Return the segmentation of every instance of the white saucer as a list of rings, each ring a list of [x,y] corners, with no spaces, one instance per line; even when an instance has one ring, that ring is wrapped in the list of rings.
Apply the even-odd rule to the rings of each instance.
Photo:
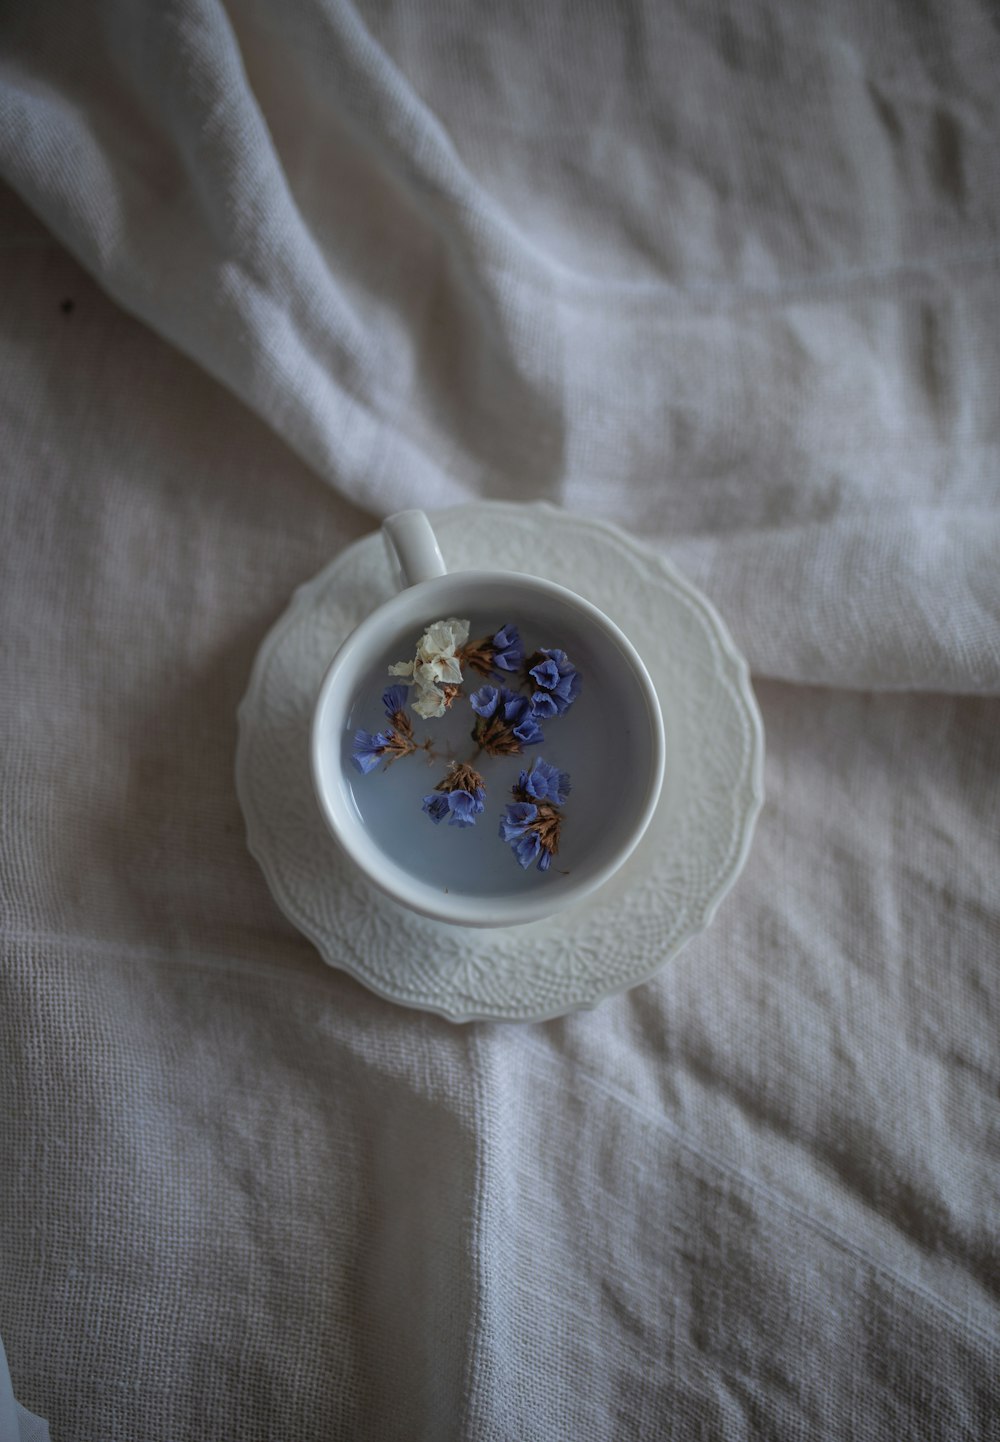
[[[655,817],[640,847],[607,886],[576,908],[530,926],[484,931],[446,926],[403,910],[374,890],[340,851],[323,823],[310,783],[309,740],[312,709],[328,662],[346,635],[396,588],[383,539],[378,531],[351,546],[295,594],[288,609],[261,644],[238,716],[236,784],[247,826],[248,843],[282,912],[315,944],[324,960],[394,1002],[439,1013],[452,1020],[495,1019],[539,1021],[580,1009],[646,980],[709,922],[744,864],[762,799],[763,731],[745,663],[711,605],[660,557],[613,526],[571,516],[547,504],[481,503],[438,512],[431,518],[448,567],[527,569],[581,593],[617,622],[637,647],[658,690],[667,734],[667,777]]]

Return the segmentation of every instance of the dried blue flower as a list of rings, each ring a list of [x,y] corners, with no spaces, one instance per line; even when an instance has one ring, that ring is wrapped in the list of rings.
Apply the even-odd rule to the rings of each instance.
[[[530,704],[532,715],[537,718],[546,720],[560,713],[556,699],[551,693],[544,691],[537,691],[532,694]]]
[[[523,720],[514,727],[514,735],[525,745],[541,744],[544,740],[544,735],[540,726],[537,721],[530,713],[530,709],[526,707],[526,713]]]
[[[524,650],[517,626],[509,623],[500,628],[493,636],[492,641],[494,652],[494,666],[509,672],[518,672],[524,661]]]
[[[528,663],[528,673],[538,689],[531,701],[534,713],[543,717],[553,713],[548,710],[548,703],[536,699],[540,693],[548,696],[558,714],[564,714],[578,697],[582,683],[579,674],[569,661],[565,652],[556,648],[550,649],[543,648],[532,655]]]
[[[500,702],[500,689],[491,685],[486,685],[471,694],[469,698],[472,709],[481,717],[485,719],[491,718],[495,713]]]
[[[431,818],[437,825],[448,816],[450,809],[448,796],[443,793],[435,792],[423,797],[422,808]]]
[[[364,775],[376,769],[383,760],[390,764],[394,761],[414,752],[416,748],[409,720],[403,711],[399,710],[390,714],[395,726],[373,734],[361,729],[355,733],[352,760],[357,769]],[[388,713],[390,691],[383,698]],[[407,688],[389,688],[393,690]]]
[[[485,686],[470,695],[470,703],[479,718],[472,736],[487,754],[495,756],[520,754],[524,746],[540,743],[544,738],[541,728],[532,713],[529,699],[505,687]]]
[[[507,805],[499,826],[499,835],[502,840],[515,846],[526,838],[533,840],[536,853],[538,848],[537,832],[530,831],[532,823],[536,821],[538,816],[538,807],[532,803],[524,802],[516,802]],[[531,862],[522,862],[525,866]]]
[[[500,822],[500,835],[503,840],[508,842],[523,835],[529,825],[537,819],[539,809],[533,803],[521,802],[516,802],[507,805],[504,815]]]
[[[534,761],[530,771],[521,771],[515,794],[528,801],[539,802],[547,802],[557,805],[564,803],[571,789],[569,775],[538,756]]]
[[[481,775],[466,763],[452,763],[446,776],[438,785],[434,792],[423,798],[422,808],[436,824],[446,819],[449,825],[464,827],[473,826],[478,815],[483,813],[485,802],[485,783]]]
[[[499,832],[500,837],[511,846],[515,858],[524,870],[536,862],[541,851],[541,844],[537,831],[531,829],[530,823],[537,815],[537,808],[530,806],[525,809],[533,815],[515,818],[511,815],[515,810],[515,806],[508,806],[507,811],[508,815],[501,820]]]
[[[553,856],[557,853],[562,814],[551,804],[516,801],[507,805],[499,829],[499,837],[510,845],[516,860],[524,870],[534,864],[543,872],[550,868]]]
[[[526,697],[506,687],[500,687],[499,705],[502,709],[504,719],[510,724],[514,725],[519,723],[528,713],[530,703]]]
[[[357,769],[363,774],[368,774],[378,767],[387,754],[388,750],[392,743],[393,732],[370,733],[360,728],[355,734],[352,760]]]
[[[504,719],[511,728],[515,737],[525,746],[542,742],[544,738],[542,730],[532,712],[529,698],[507,691],[503,707]]]
[[[550,657],[532,667],[530,673],[539,686],[543,686],[549,690],[553,690],[558,683],[560,678],[557,662]],[[548,656],[543,650],[542,655]]]
[[[492,636],[468,643],[463,647],[460,654],[462,662],[470,666],[484,676],[492,676],[499,670],[509,672],[518,672],[524,663],[524,650],[516,624],[507,623]]]
[[[479,791],[473,793],[463,790],[454,790],[446,794],[451,813],[449,824],[465,827],[474,826],[476,817],[482,813],[484,809],[483,793]]]
[[[394,720],[401,715],[405,715],[405,707],[409,689],[407,685],[395,684],[386,689],[383,693],[382,700],[386,715],[390,720]]]
[[[436,824],[446,819],[449,825],[468,827],[474,825],[476,817],[485,809],[482,793],[473,794],[464,790],[454,790],[446,793],[435,792],[423,798],[423,809]]]

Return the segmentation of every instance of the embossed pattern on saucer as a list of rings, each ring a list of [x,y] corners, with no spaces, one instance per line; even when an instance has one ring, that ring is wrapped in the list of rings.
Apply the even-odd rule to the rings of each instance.
[[[667,775],[660,803],[645,838],[623,869],[595,896],[546,922],[487,932],[447,926],[404,911],[374,890],[340,851],[322,821],[310,782],[309,739],[312,710],[327,664],[345,636],[396,588],[381,533],[376,532],[348,548],[294,595],[288,609],[261,644],[240,710],[235,780],[247,827],[248,843],[282,912],[315,944],[323,959],[394,1002],[439,1013],[450,1019],[544,1020],[586,1006],[647,980],[710,920],[744,864],[762,798],[763,732],[745,664],[711,605],[663,559],[616,528],[539,504],[479,503],[435,513],[433,522],[448,568],[518,568],[529,555],[533,572],[578,590],[616,622],[639,649],[658,691],[667,735]]]

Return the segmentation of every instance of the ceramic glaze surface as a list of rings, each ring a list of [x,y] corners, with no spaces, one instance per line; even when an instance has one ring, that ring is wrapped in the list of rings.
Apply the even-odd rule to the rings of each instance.
[[[595,894],[551,918],[526,926],[481,931],[446,925],[404,911],[373,888],[328,834],[313,794],[309,758],[312,711],[330,657],[362,618],[395,593],[395,579],[379,533],[354,544],[300,591],[259,652],[241,709],[236,779],[253,850],[284,913],[316,944],[324,959],[395,1001],[436,1011],[450,1018],[541,1019],[598,1003],[603,997],[647,979],[708,921],[743,864],[761,801],[762,730],[744,665],[712,607],[661,559],[612,527],[567,516],[551,507],[495,504],[456,508],[431,517],[448,567],[517,568],[528,554],[536,572],[583,594],[623,629],[645,660],[660,698],[667,740],[666,781],[648,833],[623,868]],[[571,736],[572,712],[551,728],[552,748],[535,748],[570,772],[564,740],[582,776],[598,777],[603,746],[592,745],[582,710],[579,735]],[[508,864],[518,885],[518,869],[489,823],[482,834],[498,847],[501,873]],[[580,803],[580,843],[597,823]],[[530,644],[537,617],[501,616],[496,621],[522,620]],[[443,831],[420,816],[435,843]],[[585,674],[581,708],[594,678]],[[375,774],[351,786],[386,781]]]

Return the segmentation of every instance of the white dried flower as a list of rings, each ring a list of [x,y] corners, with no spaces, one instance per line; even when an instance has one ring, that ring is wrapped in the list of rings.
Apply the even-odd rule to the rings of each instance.
[[[434,686],[430,686],[423,689],[419,689],[415,698],[412,703],[412,709],[424,719],[432,719],[444,715],[446,708],[445,699],[442,693]]]
[[[462,671],[456,653],[468,639],[470,622],[453,618],[432,623],[421,638],[413,661],[395,663],[389,667],[389,674],[410,678],[416,692],[410,706],[421,717],[428,719],[444,715],[448,699],[439,686],[459,686],[462,681]]]

